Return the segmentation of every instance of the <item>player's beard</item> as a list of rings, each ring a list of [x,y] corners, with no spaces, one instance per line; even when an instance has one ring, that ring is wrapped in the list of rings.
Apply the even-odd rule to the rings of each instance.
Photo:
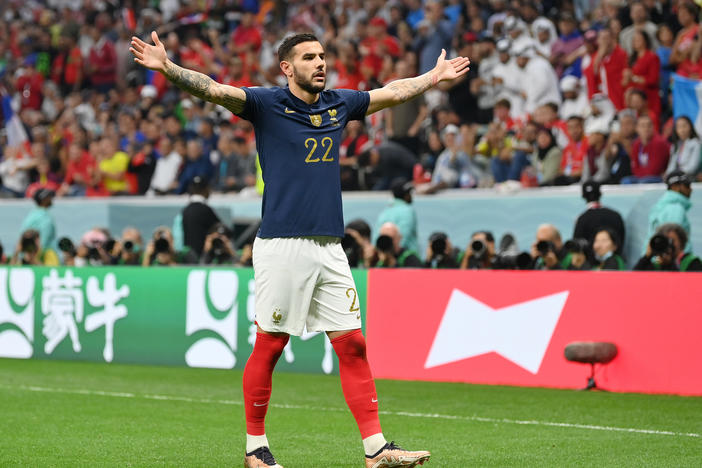
[[[324,81],[321,85],[313,83],[314,76],[310,79],[305,79],[302,74],[298,73],[297,69],[293,68],[293,76],[296,84],[302,89],[307,92],[311,94],[316,94],[321,92],[324,90],[326,83],[326,78],[324,78]],[[314,74],[318,73],[318,71],[315,71]]]

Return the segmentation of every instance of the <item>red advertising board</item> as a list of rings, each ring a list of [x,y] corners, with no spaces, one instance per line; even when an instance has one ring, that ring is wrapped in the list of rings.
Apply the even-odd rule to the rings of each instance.
[[[370,270],[368,279],[367,330],[368,353],[374,376],[379,378],[572,388],[584,387],[590,366],[565,360],[564,349],[569,343],[579,341],[614,342],[618,348],[618,356],[606,366],[597,366],[596,377],[598,386],[611,391],[702,395],[702,274],[696,273],[476,271],[436,270]]]

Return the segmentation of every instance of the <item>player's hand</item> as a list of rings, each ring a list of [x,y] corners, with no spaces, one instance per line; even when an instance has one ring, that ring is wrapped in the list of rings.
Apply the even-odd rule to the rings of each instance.
[[[458,57],[448,60],[445,59],[446,55],[445,49],[442,49],[441,53],[437,60],[437,62],[432,75],[435,83],[446,80],[453,80],[463,75],[469,71],[470,60],[465,57]]]
[[[160,41],[156,32],[152,31],[151,35],[154,45],[151,45],[134,36],[132,37],[130,50],[135,57],[134,61],[147,68],[157,71],[164,71],[167,60],[168,60],[164,45]]]

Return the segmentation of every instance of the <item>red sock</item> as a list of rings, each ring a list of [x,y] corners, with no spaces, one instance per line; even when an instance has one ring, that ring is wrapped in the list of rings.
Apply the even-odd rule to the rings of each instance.
[[[347,403],[356,421],[363,439],[382,432],[378,415],[378,408],[377,395],[366,354],[366,343],[360,329],[330,340],[339,359],[341,385]]]
[[[288,335],[277,337],[272,335],[258,332],[253,351],[248,360],[243,373],[243,388],[247,430],[248,435],[265,435],[265,426],[264,422],[272,389],[272,375],[276,364],[289,339]]]

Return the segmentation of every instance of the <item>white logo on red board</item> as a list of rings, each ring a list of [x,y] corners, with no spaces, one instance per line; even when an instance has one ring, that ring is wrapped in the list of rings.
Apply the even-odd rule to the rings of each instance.
[[[565,291],[505,307],[494,309],[458,289],[454,289],[435,337],[424,367],[430,368],[494,352],[532,373],[537,374],[562,311],[565,305],[569,292]]]

